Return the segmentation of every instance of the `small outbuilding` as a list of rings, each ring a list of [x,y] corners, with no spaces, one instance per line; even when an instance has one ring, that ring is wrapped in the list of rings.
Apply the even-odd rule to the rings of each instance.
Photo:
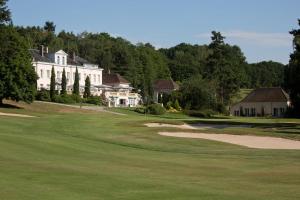
[[[153,85],[155,102],[158,102],[159,95],[165,94],[169,94],[173,91],[178,90],[179,88],[178,84],[171,80],[159,79],[161,80],[156,80]]]
[[[282,117],[286,114],[287,109],[290,105],[290,100],[289,96],[282,88],[278,87],[274,87],[270,88],[259,88],[254,90],[248,95],[240,102],[234,105],[230,109],[230,114],[234,116],[265,116]]]

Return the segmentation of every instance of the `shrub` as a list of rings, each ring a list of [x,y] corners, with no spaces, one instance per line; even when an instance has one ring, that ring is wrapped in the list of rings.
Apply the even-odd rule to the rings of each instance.
[[[177,99],[176,98],[174,105],[173,106],[177,111],[181,111],[181,108]]]
[[[39,91],[37,91],[36,98],[36,100],[45,101],[51,101],[50,96],[49,90],[48,92],[47,90],[43,88]]]
[[[166,111],[166,109],[160,104],[152,104],[148,106],[147,107],[147,113],[149,113],[155,115],[161,115],[165,113]]]
[[[187,115],[195,117],[208,118],[212,117],[215,113],[216,114],[213,110],[209,109],[205,109],[207,110],[186,110],[184,111]]]
[[[169,110],[172,108],[172,102],[170,101],[168,102],[167,103],[165,107],[168,111]]]
[[[78,95],[77,94],[73,94],[71,95],[67,95],[70,96],[72,98],[75,103],[79,103],[82,102],[82,98]]]
[[[146,110],[145,107],[138,107],[134,109],[134,111],[141,114],[145,114]]]
[[[77,102],[73,99],[72,95],[69,95],[65,94],[63,95],[56,95],[54,99],[54,101],[58,103],[71,104],[75,103]]]
[[[102,105],[102,99],[100,97],[96,96],[92,96],[88,97],[85,101],[85,103],[87,103],[97,105]]]

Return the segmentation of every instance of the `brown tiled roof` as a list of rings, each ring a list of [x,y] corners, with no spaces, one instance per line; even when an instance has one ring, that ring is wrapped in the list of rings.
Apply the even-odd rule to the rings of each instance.
[[[286,102],[289,100],[289,96],[282,88],[278,87],[274,87],[272,88],[259,88],[252,91],[249,95],[244,98],[241,102]]]
[[[118,74],[103,74],[103,84],[108,84],[106,85],[113,84],[129,84],[129,82],[120,75]]]
[[[154,82],[154,89],[157,90],[178,90],[179,88],[178,84],[177,84],[172,80],[168,80],[160,79],[162,80],[158,80]]]

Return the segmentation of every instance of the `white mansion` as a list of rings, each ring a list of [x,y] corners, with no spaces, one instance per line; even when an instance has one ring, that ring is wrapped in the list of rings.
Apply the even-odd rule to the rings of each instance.
[[[91,82],[91,95],[97,96],[104,95],[109,103],[109,106],[115,106],[113,107],[124,106],[128,106],[133,107],[139,104],[140,99],[140,95],[131,92],[133,88],[130,86],[128,81],[118,75],[119,79],[109,79],[109,84],[103,83],[103,69],[74,54],[70,57],[67,53],[62,50],[57,51],[52,53],[48,52],[48,47],[41,46],[39,50],[35,49],[31,49],[29,50],[33,58],[32,63],[38,76],[37,85],[37,89],[39,90],[43,88],[49,90],[50,88],[50,82],[52,66],[54,68],[56,77],[56,89],[60,91],[61,85],[61,81],[63,69],[65,69],[66,76],[67,80],[67,92],[72,94],[73,85],[75,77],[75,72],[77,67],[79,77],[80,93],[82,94],[84,90],[85,80],[88,75]],[[114,84],[113,80],[117,81]],[[122,80],[120,83],[120,79]]]

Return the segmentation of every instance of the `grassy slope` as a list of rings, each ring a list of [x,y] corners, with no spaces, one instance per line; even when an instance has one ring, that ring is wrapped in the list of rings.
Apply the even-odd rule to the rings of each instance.
[[[0,109],[0,112],[15,112],[40,116],[39,118],[16,118],[0,116],[0,199],[10,200],[15,199],[50,199],[79,200],[104,199],[214,199],[220,200],[245,199],[270,199],[275,200],[300,199],[300,151],[284,150],[262,150],[250,149],[234,145],[204,140],[182,139],[164,137],[155,134],[158,129],[147,128],[141,125],[146,121],[168,120],[181,116],[168,115],[163,118],[137,115],[129,111],[127,116],[118,116],[105,113],[83,112],[74,109],[36,103],[30,106],[26,105],[26,109]]]
[[[253,89],[240,89],[238,93],[231,99],[232,105],[237,103],[244,99],[250,92],[252,92]]]

